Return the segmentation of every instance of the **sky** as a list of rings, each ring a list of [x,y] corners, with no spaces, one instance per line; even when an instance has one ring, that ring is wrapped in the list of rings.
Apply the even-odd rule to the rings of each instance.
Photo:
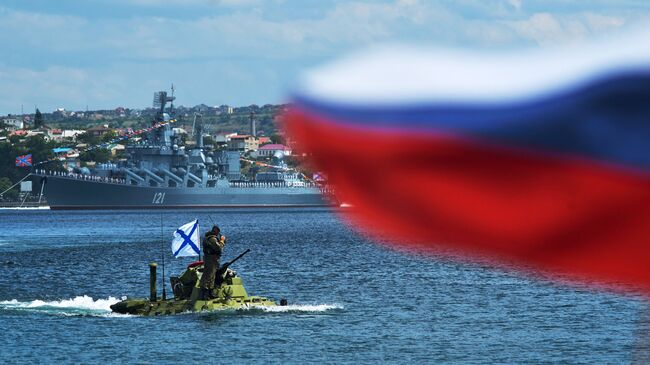
[[[70,110],[113,109],[117,107],[140,108],[151,106],[154,91],[176,87],[177,105],[193,106],[197,104],[238,106],[286,102],[290,90],[302,71],[374,45],[403,43],[428,47],[454,47],[488,49],[511,49],[555,46],[614,36],[650,25],[650,0],[543,1],[515,0],[456,1],[392,0],[378,1],[289,0],[1,0],[0,8],[0,115],[26,113],[32,113],[35,107],[46,113],[61,107]]]

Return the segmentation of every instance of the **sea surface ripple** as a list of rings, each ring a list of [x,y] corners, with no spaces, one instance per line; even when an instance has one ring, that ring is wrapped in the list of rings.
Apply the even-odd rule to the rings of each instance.
[[[629,363],[644,349],[638,332],[648,307],[638,298],[571,288],[527,279],[503,271],[396,251],[372,243],[347,228],[333,211],[326,209],[218,209],[193,211],[0,211],[0,363],[217,363],[512,363],[559,363],[610,364]],[[288,299],[290,306],[213,314],[189,314],[148,318],[111,314],[109,306],[125,297],[144,297],[148,295],[148,262],[166,260],[166,275],[180,272],[192,259],[173,259],[168,245],[173,229],[198,217],[203,233],[215,220],[228,239],[224,261],[251,247],[251,253],[232,266],[242,275],[249,294]]]

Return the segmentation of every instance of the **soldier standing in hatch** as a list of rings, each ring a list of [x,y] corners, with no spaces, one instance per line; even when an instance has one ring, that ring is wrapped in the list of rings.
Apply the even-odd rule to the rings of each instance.
[[[212,290],[214,289],[215,277],[220,265],[220,259],[225,243],[225,236],[221,235],[219,227],[215,225],[211,230],[205,233],[205,237],[202,242],[204,254],[204,267],[200,283],[202,299],[209,299],[212,295]]]

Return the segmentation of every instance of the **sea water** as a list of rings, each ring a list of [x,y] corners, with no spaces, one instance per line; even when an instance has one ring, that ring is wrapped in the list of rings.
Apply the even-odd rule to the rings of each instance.
[[[210,210],[152,211],[0,211],[0,363],[297,363],[612,363],[626,363],[644,354],[643,323],[647,309],[639,298],[573,288],[529,279],[495,269],[397,251],[373,243],[340,222],[345,213],[324,209],[214,209]],[[166,276],[180,273],[193,258],[173,259],[169,243],[174,229],[198,217],[202,233],[216,221],[228,239],[223,260],[228,260],[249,247],[252,251],[233,266],[242,276],[249,294],[288,299],[288,307],[153,317],[111,314],[109,306],[126,297],[148,296],[148,262],[157,261],[159,277],[164,255]]]

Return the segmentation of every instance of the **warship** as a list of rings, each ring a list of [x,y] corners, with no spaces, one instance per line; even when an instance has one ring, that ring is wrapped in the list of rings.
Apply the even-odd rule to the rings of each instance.
[[[211,294],[211,299],[202,298],[199,284],[203,269],[203,262],[199,261],[189,264],[186,270],[179,276],[170,276],[170,282],[173,292],[173,298],[167,300],[164,285],[162,299],[159,299],[156,286],[157,278],[157,263],[149,263],[150,273],[150,294],[149,298],[126,299],[110,306],[113,312],[124,314],[151,316],[174,314],[189,312],[207,312],[223,310],[237,310],[261,307],[277,306],[276,302],[268,298],[256,296],[249,296],[244,287],[242,280],[230,266],[250,251],[250,249],[245,251],[234,259],[221,266],[216,275],[215,288]],[[287,305],[287,301],[283,298],[280,302],[281,306]]]
[[[154,93],[154,106],[156,113],[151,129],[140,142],[126,145],[126,160],[118,164],[110,163],[97,165],[94,169],[80,168],[64,173],[38,169],[32,172],[32,178],[36,185],[40,185],[51,209],[120,209],[242,207],[301,207],[338,205],[328,188],[318,183],[301,178],[301,174],[282,167],[260,173],[252,178],[246,178],[242,175],[240,166],[241,152],[236,150],[216,149],[203,145],[203,122],[193,127],[196,137],[195,146],[187,149],[181,145],[181,136],[172,128],[173,110],[173,88],[171,96],[163,91]]]

